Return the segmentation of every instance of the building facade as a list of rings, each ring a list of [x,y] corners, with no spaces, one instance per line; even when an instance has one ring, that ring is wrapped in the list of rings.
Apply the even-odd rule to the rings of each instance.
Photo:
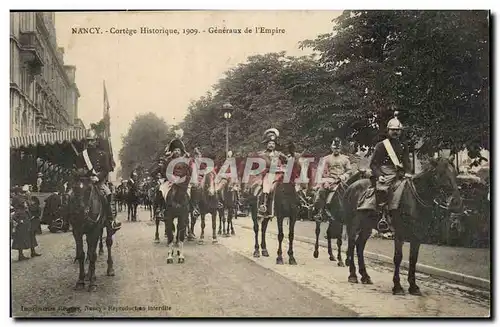
[[[82,121],[78,118],[78,99],[80,95],[75,82],[76,66],[64,65],[64,49],[57,47],[55,25],[55,12],[10,12],[10,102],[11,136],[18,136],[59,131],[78,128],[84,128]]]

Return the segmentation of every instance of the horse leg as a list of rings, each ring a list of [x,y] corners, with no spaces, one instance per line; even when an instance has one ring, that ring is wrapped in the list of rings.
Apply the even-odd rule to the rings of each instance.
[[[315,228],[315,234],[316,238],[315,243],[313,255],[314,258],[318,258],[319,256],[319,238],[321,221],[317,219],[315,222],[316,223]]]
[[[409,265],[408,280],[410,287],[409,285],[408,292],[412,295],[422,295],[422,294],[419,288],[416,283],[416,279],[415,275],[416,269],[416,264],[418,260],[419,249],[420,247],[420,242],[415,238],[413,238],[410,243],[410,250]]]
[[[126,204],[127,208],[127,221],[130,221],[131,217],[130,218],[132,207],[131,209],[131,204],[129,203]]]
[[[221,214],[219,211],[219,224],[218,235],[222,235],[223,223],[223,221],[224,213]]]
[[[257,207],[254,205],[252,205],[251,208],[252,219],[253,223],[254,239],[254,250],[253,257],[260,257],[259,246],[258,241],[259,223],[257,217]]]
[[[182,213],[178,218],[178,229],[180,232],[179,236],[178,249],[178,263],[183,263],[185,262],[185,258],[183,252],[183,246],[185,238],[185,232],[187,224],[188,216],[188,212],[184,213]]]
[[[79,264],[79,275],[78,280],[75,287],[75,290],[80,290],[84,288],[85,286],[85,270],[84,265],[85,255],[83,241],[83,236],[81,233],[77,233],[73,229],[73,233],[76,245],[76,256],[75,260],[77,260]]]
[[[213,209],[211,214],[212,220],[212,243],[215,244],[218,242],[217,239],[217,235],[216,231],[217,219],[216,221],[217,215],[217,209]]]
[[[342,233],[339,234],[337,238],[337,256],[338,264],[336,264],[340,267],[344,267],[345,266],[342,260],[341,250],[342,246]],[[342,230],[342,226],[341,224],[341,228]]]
[[[355,242],[356,236],[356,232],[354,228],[352,226],[348,226],[347,230],[348,236],[348,243],[346,259],[346,263],[349,267],[349,271],[350,273],[348,278],[348,282],[353,283],[358,283],[358,277],[357,279],[356,269],[354,261],[354,251],[356,240]]]
[[[261,233],[261,250],[262,256],[268,257],[269,255],[267,249],[265,236],[268,224],[270,219],[268,218],[264,218],[262,222]]]
[[[205,222],[205,214],[204,212],[200,214],[201,222],[201,228],[200,237],[198,242],[199,244],[203,244],[204,240],[204,236]]]
[[[402,260],[403,256],[402,247],[403,249],[404,240],[402,236],[396,230],[394,237],[394,270],[393,283],[394,285],[392,291],[394,295],[404,295],[404,291],[400,283],[400,267]]]
[[[330,220],[328,224],[326,235],[327,235],[327,248],[329,256],[329,260],[331,261],[335,261],[335,257],[333,255],[332,245],[333,231],[333,226],[334,222]]]
[[[167,260],[167,264],[169,264],[173,263],[174,248],[173,247],[174,236],[173,231],[173,217],[169,215],[168,215],[166,216],[165,217],[165,223],[167,235],[168,253]]]
[[[232,207],[228,208],[228,235],[229,233],[229,226],[230,224],[231,231],[231,235],[235,235],[234,227],[233,226],[233,221],[234,209],[235,208]]]
[[[191,239],[194,239],[195,237],[194,229],[196,222],[196,218],[197,220],[196,216],[191,213],[190,230],[190,235]]]
[[[282,251],[282,242],[284,238],[283,227],[283,219],[285,218],[280,215],[277,219],[278,233],[278,246],[277,255],[276,264],[283,264]]]
[[[107,276],[115,276],[115,273],[113,265],[112,253],[113,237],[112,239],[113,231],[108,226],[106,229],[107,234],[106,235],[106,245],[108,254],[107,265]]]
[[[373,284],[370,277],[367,273],[366,271],[366,267],[364,261],[364,250],[366,243],[369,238],[371,234],[371,228],[363,228],[356,241],[356,247],[358,259],[358,270],[361,276],[361,282],[364,284]]]
[[[159,236],[159,231],[160,219],[157,215],[157,217],[155,217],[155,223],[156,227],[155,236],[154,242],[157,243],[161,242],[160,241]]]
[[[288,235],[289,241],[289,248],[287,253],[289,257],[289,264],[292,265],[296,265],[297,263],[294,257],[293,249],[294,231],[295,224],[297,217],[297,212],[294,210],[292,210],[292,213],[289,219],[289,237]]]
[[[101,232],[99,240],[99,255],[102,255],[104,252],[103,247],[103,243],[102,238],[103,240],[103,236],[104,228]]]
[[[88,272],[89,286],[88,290],[91,292],[96,291],[97,287],[96,283],[95,268],[96,261],[97,257],[97,249],[98,237],[99,235],[96,230],[95,232],[88,235],[87,236],[88,253],[90,261],[89,266]],[[93,234],[97,234],[97,235],[93,235]]]

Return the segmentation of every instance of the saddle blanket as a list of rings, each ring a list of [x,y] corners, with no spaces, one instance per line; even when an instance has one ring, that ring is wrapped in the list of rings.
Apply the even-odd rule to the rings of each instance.
[[[375,190],[372,186],[365,191],[365,192],[359,200],[357,210],[376,210],[376,203]],[[404,180],[402,181],[398,181],[394,184],[393,189],[392,195],[389,200],[388,206],[389,210],[395,210],[399,208],[402,194],[406,184],[409,180]]]

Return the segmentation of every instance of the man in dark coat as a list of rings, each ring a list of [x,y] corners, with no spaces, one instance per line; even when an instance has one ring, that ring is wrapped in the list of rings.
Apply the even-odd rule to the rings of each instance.
[[[90,130],[87,136],[87,148],[82,153],[83,158],[91,179],[96,184],[107,200],[105,204],[106,208],[108,221],[110,222],[112,228],[116,231],[121,228],[121,223],[116,221],[113,212],[111,205],[112,201],[112,193],[107,184],[108,175],[113,170],[109,153],[105,151],[98,139],[96,133],[92,130]]]

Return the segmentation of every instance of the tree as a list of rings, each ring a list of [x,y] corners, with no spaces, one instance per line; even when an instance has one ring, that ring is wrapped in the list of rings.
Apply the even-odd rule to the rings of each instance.
[[[126,135],[122,138],[123,146],[120,150],[119,157],[121,164],[121,168],[122,178],[128,178],[133,169],[139,169],[143,170],[150,166],[157,158],[158,154],[167,146],[169,141],[174,137],[173,131],[164,120],[153,113],[148,113],[136,116],[129,129]]]
[[[302,43],[302,47],[311,47],[319,53],[319,62],[323,69],[331,75],[309,85],[309,98],[302,101],[310,101],[312,105],[304,107],[303,115],[311,121],[330,112],[344,129],[342,133],[353,138],[357,143],[371,147],[375,144],[394,110],[400,110],[404,124],[410,127],[408,135],[413,141],[423,141],[424,149],[431,151],[443,148],[450,148],[455,151],[465,148],[474,149],[489,148],[489,48],[489,30],[488,11],[345,11],[335,20],[334,33],[320,35],[314,40],[307,40]],[[325,94],[337,95],[337,104],[329,104]],[[325,83],[329,82],[332,90],[325,90]]]

